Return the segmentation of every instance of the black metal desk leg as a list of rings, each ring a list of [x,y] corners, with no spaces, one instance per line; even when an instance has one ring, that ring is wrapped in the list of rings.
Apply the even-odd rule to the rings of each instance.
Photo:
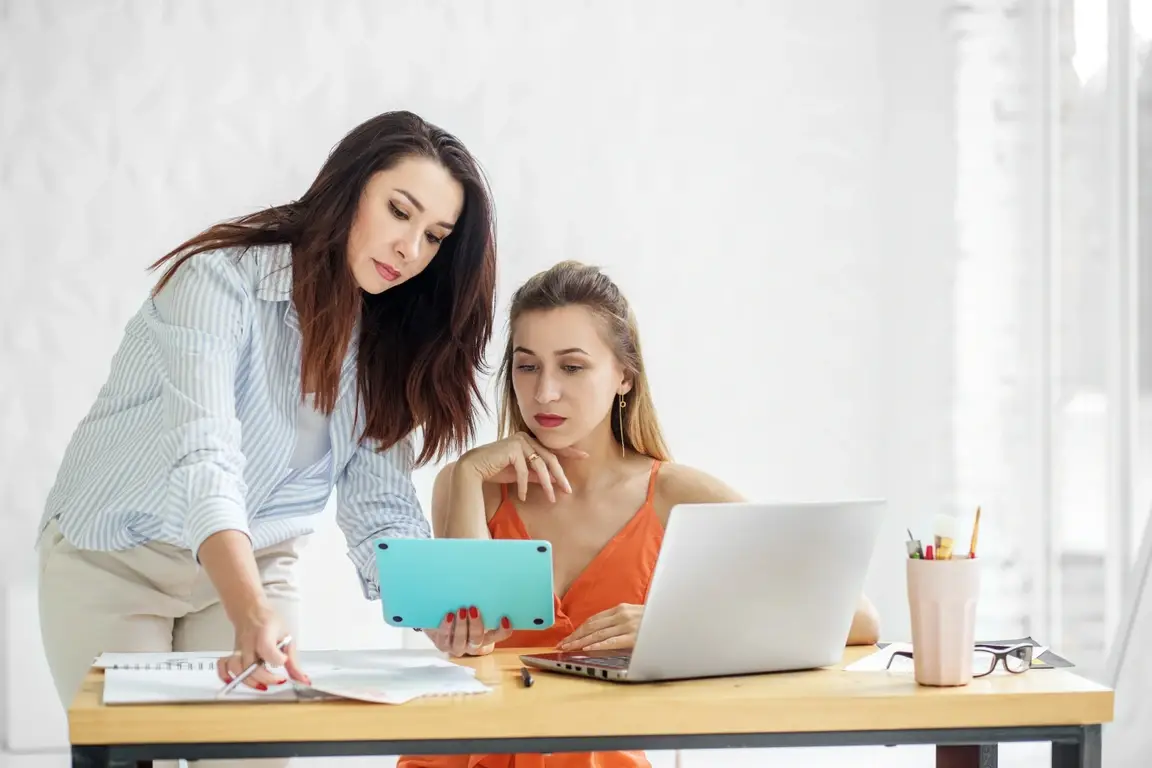
[[[110,751],[107,747],[89,746],[74,746],[71,750],[72,758],[71,762],[72,768],[152,768],[152,761],[120,760],[112,757]]]
[[[998,749],[996,744],[985,744],[981,745],[936,745],[936,768],[997,768],[998,762]]]
[[[1100,724],[1081,727],[1081,736],[1079,742],[1053,742],[1052,747],[1052,753],[1051,764],[1053,768],[1102,768],[1102,737]]]

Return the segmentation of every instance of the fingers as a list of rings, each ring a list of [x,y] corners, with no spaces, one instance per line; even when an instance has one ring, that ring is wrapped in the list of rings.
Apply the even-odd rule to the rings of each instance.
[[[584,645],[580,650],[588,651],[603,650],[614,650],[634,647],[635,643],[635,635],[629,632],[611,637],[604,640]]]
[[[267,632],[261,634],[256,644],[255,651],[258,658],[263,660],[266,665],[272,667],[281,668],[286,664],[288,657],[278,646],[281,639]]]
[[[606,641],[617,638],[627,634],[627,628],[616,624],[585,634],[580,637],[562,643],[560,647],[564,650],[590,650]]]
[[[532,457],[530,462],[528,462],[535,473],[545,494],[551,502],[555,502],[555,493],[552,482],[552,476],[549,470],[549,466],[545,458],[537,453]]]
[[[236,673],[231,670],[229,665],[236,654],[219,658],[216,665],[217,675],[222,682],[229,683],[234,677]]]
[[[452,627],[452,637],[450,645],[450,653],[455,656],[462,656],[466,655],[466,651],[468,635],[467,619],[468,615],[467,609],[462,608],[449,620]]]
[[[255,654],[250,652],[246,655],[243,651],[239,651],[219,661],[217,665],[217,675],[225,683],[230,683],[235,678],[241,675],[252,663],[251,659],[256,659]],[[245,678],[241,684],[259,690],[266,690],[270,686],[283,684],[287,681],[284,677],[269,670],[265,666],[261,665]]]
[[[512,635],[513,631],[508,617],[503,617],[497,629],[491,630],[486,633],[485,644],[490,645],[494,645],[507,639]]]
[[[555,501],[555,495],[553,487],[553,479],[570,494],[572,490],[561,465],[555,454],[529,435],[521,433],[520,439],[528,456],[537,456],[530,463],[536,474],[550,501]]]
[[[438,628],[426,630],[425,633],[433,643],[436,648],[442,652],[451,653],[451,648],[453,629],[453,621],[455,617],[455,612],[449,612],[441,622]]]
[[[512,457],[512,462],[516,475],[518,494],[519,501],[526,501],[528,486],[528,479],[529,475],[525,455],[516,452]]]
[[[295,641],[289,645],[287,652],[287,659],[284,668],[290,679],[300,682],[306,685],[311,685],[311,681],[307,674],[303,672],[299,665],[297,651]]]
[[[558,644],[558,648],[565,649],[585,641],[588,636],[593,633],[615,624],[618,613],[617,608],[612,608],[591,617]]]

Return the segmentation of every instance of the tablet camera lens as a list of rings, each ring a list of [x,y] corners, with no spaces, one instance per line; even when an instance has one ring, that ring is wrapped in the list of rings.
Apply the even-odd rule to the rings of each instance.
[[[537,551],[542,553],[547,551],[547,547],[542,545],[537,547]]]
[[[536,618],[532,621],[537,625],[542,625],[545,621],[541,618]]]
[[[388,544],[384,543],[379,543],[377,547],[381,550],[387,550],[388,548]]]
[[[393,616],[392,618],[395,623],[399,623],[402,622],[402,617],[398,616]]]

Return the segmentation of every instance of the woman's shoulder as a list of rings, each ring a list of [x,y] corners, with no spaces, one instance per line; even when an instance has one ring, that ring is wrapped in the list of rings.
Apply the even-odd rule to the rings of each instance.
[[[220,290],[232,292],[237,298],[247,300],[270,291],[284,293],[283,299],[291,295],[291,248],[286,245],[260,245],[214,248],[195,253],[179,262],[167,284],[175,291],[203,291],[214,286]]]
[[[735,502],[745,500],[743,496],[725,482],[706,472],[687,465],[668,462],[662,463],[657,474],[653,497],[653,507],[662,521],[666,522],[671,509],[678,504]]]

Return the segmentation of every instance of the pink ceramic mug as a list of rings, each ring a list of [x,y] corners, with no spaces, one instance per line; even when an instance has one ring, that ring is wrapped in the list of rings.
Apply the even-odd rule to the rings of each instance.
[[[914,674],[918,684],[934,686],[953,686],[966,685],[971,681],[975,630],[976,609],[980,588],[979,559],[926,560],[909,558],[907,562],[907,587],[911,619]]]

